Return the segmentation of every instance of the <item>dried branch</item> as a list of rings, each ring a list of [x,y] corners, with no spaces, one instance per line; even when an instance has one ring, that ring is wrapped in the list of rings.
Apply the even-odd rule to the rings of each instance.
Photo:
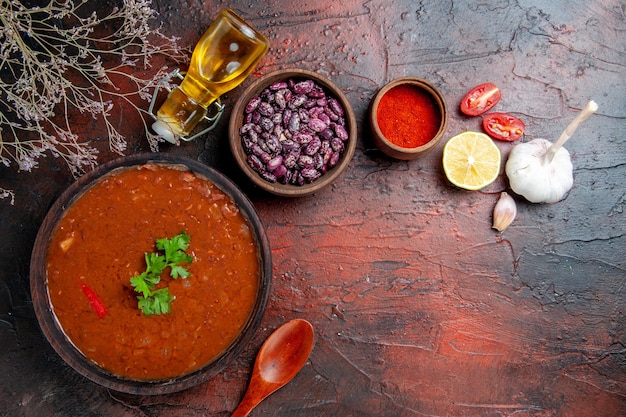
[[[98,149],[90,145],[89,140],[79,138],[72,126],[71,115],[87,115],[96,120],[106,133],[110,150],[123,155],[127,144],[124,134],[115,125],[115,112],[132,110],[138,114],[143,122],[146,137],[153,151],[157,151],[161,140],[150,131],[151,117],[146,112],[155,86],[168,71],[165,65],[155,70],[151,67],[155,61],[180,63],[188,61],[189,53],[177,46],[177,39],[164,36],[159,29],[150,28],[149,22],[157,15],[148,0],[120,0],[118,7],[91,0],[66,1],[49,0],[46,6],[27,7],[24,0],[1,0],[0,5],[0,162],[6,166],[16,163],[20,171],[30,171],[37,166],[39,158],[48,154],[64,160],[73,175],[77,177],[97,165]],[[13,192],[0,187],[0,199],[14,197]]]

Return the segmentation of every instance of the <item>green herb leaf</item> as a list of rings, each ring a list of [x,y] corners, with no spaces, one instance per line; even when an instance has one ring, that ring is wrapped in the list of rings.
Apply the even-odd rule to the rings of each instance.
[[[166,287],[155,291],[148,297],[142,296],[138,296],[138,306],[146,316],[156,314],[158,315],[171,313],[170,304],[176,297],[169,295],[169,289]]]
[[[184,262],[187,263],[191,263],[192,257],[184,252],[188,247],[190,242],[190,236],[184,231],[170,239],[165,238],[156,240],[156,248],[165,252],[165,264],[171,268],[170,276],[175,279],[179,277],[185,278],[190,275],[185,268],[177,265]]]
[[[170,304],[176,297],[169,295],[169,289],[166,287],[153,292],[155,314],[166,314],[170,312]]]
[[[167,259],[170,260],[174,259],[173,257],[177,252],[186,250],[189,246],[190,238],[188,234],[184,231],[170,239],[165,238],[156,240],[156,245],[157,249],[164,251]]]
[[[133,277],[130,280],[131,284],[135,289],[136,292],[143,294],[143,296],[148,297],[151,295],[151,290],[154,286],[145,279],[146,273],[142,273],[141,275]]]
[[[187,269],[181,266],[180,266],[175,265],[171,266],[170,276],[175,279],[179,278],[186,278],[190,276],[190,274]]]
[[[189,271],[184,267],[178,264],[183,263],[191,263],[193,258],[184,251],[189,248],[190,236],[184,231],[170,239],[164,238],[156,240],[156,249],[165,253],[164,254],[154,253],[145,253],[146,270],[142,273],[136,276],[130,278],[131,285],[139,295],[137,296],[139,309],[146,315],[159,314],[166,314],[171,311],[170,306],[175,297],[169,294],[169,288],[166,287],[154,290],[155,286],[160,283],[162,274],[166,267],[170,267],[170,276],[175,279],[179,278],[186,278],[190,276]]]
[[[167,265],[167,262],[165,257],[156,253],[146,253],[145,256],[146,266],[147,264],[146,271],[150,274],[160,274]]]

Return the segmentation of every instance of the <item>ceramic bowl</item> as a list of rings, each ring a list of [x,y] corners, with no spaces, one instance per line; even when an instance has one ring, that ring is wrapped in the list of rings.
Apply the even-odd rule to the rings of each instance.
[[[441,140],[445,132],[447,125],[448,112],[446,103],[444,98],[440,91],[433,85],[427,81],[414,77],[403,77],[392,81],[380,89],[371,101],[368,116],[373,137],[374,144],[384,153],[393,158],[401,160],[412,160],[422,156],[434,149]],[[379,124],[378,115],[379,106],[381,99],[393,89],[399,86],[409,86],[416,89],[424,97],[429,98],[432,104],[437,122],[436,126],[436,133],[425,143],[419,146],[411,147],[400,146],[394,143],[384,135]],[[423,128],[418,121],[412,120],[415,124],[412,128],[416,131]]]
[[[229,135],[230,147],[236,161],[241,169],[252,182],[261,189],[273,194],[286,197],[295,197],[309,195],[316,192],[332,183],[348,166],[353,156],[356,147],[357,135],[356,121],[351,105],[340,89],[328,79],[314,72],[300,69],[290,69],[272,72],[260,78],[247,87],[235,104],[229,122]],[[342,107],[344,112],[345,129],[348,136],[338,161],[333,167],[328,169],[318,178],[310,182],[299,185],[289,183],[284,184],[279,181],[268,181],[252,168],[248,161],[249,156],[244,147],[240,129],[245,124],[246,108],[251,99],[259,96],[263,90],[276,83],[289,80],[296,82],[307,80],[312,80],[324,89],[328,97],[334,97]]]
[[[32,299],[36,316],[45,336],[56,351],[67,364],[80,374],[100,385],[121,392],[142,395],[164,394],[184,390],[208,380],[234,361],[238,355],[249,342],[259,325],[269,297],[272,272],[271,251],[263,226],[252,204],[242,192],[227,178],[213,169],[199,162],[176,156],[169,156],[161,154],[143,154],[122,158],[102,165],[80,178],[61,194],[47,214],[39,230],[33,249],[30,267],[30,279]],[[48,283],[46,259],[51,238],[58,223],[66,211],[81,195],[101,178],[114,170],[124,169],[144,164],[175,165],[177,169],[188,170],[207,179],[232,198],[247,220],[257,246],[257,258],[259,263],[258,290],[252,311],[239,334],[226,350],[201,368],[181,376],[155,381],[134,380],[113,375],[82,354],[67,337],[54,311],[48,290]]]

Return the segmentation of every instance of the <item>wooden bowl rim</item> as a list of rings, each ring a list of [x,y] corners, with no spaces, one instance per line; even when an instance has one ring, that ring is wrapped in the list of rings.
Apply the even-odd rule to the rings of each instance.
[[[315,72],[303,69],[284,69],[271,72],[261,77],[248,86],[234,105],[230,118],[228,131],[230,147],[236,161],[243,172],[257,187],[276,195],[286,197],[298,197],[312,194],[328,186],[342,174],[348,166],[352,159],[356,149],[357,139],[357,130],[356,119],[351,104],[343,92],[331,81],[325,77]],[[246,154],[241,143],[239,132],[243,118],[243,110],[250,99],[272,83],[289,78],[300,79],[312,79],[327,89],[343,106],[345,114],[346,128],[349,138],[338,163],[318,179],[310,183],[300,186],[269,182],[260,177],[246,162]]]
[[[144,153],[120,158],[101,165],[86,174],[73,183],[58,197],[49,210],[37,234],[31,257],[30,268],[30,281],[32,301],[37,319],[47,340],[66,363],[81,375],[102,386],[121,392],[139,395],[154,395],[172,393],[192,387],[206,381],[224,369],[241,351],[248,343],[259,326],[269,300],[272,272],[272,262],[271,249],[265,230],[255,208],[245,194],[229,179],[211,167],[185,157],[151,153]],[[232,197],[251,226],[257,245],[260,275],[259,280],[259,292],[251,314],[239,335],[223,353],[201,368],[190,373],[174,378],[152,381],[135,380],[116,376],[95,364],[80,352],[66,335],[52,310],[47,287],[47,277],[45,261],[50,239],[59,220],[63,215],[66,209],[101,178],[116,170],[127,169],[148,163],[184,167],[192,172],[208,179],[224,192]]]
[[[394,155],[402,155],[406,157],[413,158],[424,155],[435,147],[439,143],[443,136],[447,127],[448,119],[448,111],[447,104],[443,95],[440,90],[427,80],[417,77],[408,76],[395,79],[386,84],[379,90],[372,100],[369,111],[369,118],[373,133],[377,138],[387,149],[381,149],[383,152]],[[377,121],[376,113],[378,108],[379,102],[386,93],[393,88],[404,84],[416,86],[424,90],[432,96],[438,104],[441,115],[441,122],[438,130],[434,137],[425,144],[412,148],[401,147],[388,140],[381,131]]]

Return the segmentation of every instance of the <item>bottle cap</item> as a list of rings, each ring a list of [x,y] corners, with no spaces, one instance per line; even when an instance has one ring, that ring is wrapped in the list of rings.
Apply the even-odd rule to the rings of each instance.
[[[176,136],[175,136],[173,131],[166,122],[163,122],[162,120],[158,120],[153,123],[152,128],[158,135],[167,141],[175,145],[177,142]]]

